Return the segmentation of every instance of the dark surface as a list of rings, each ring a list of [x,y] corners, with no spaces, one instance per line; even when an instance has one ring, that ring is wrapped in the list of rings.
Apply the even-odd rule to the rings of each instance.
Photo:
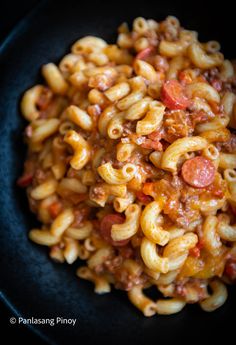
[[[232,312],[236,304],[235,287],[230,289],[229,299],[223,307],[211,314],[202,312],[198,306],[188,306],[178,315],[144,318],[128,301],[125,293],[115,291],[108,295],[102,296],[94,295],[91,283],[77,280],[74,273],[78,264],[70,266],[56,264],[48,260],[47,250],[31,243],[27,239],[27,231],[37,223],[29,212],[25,195],[15,187],[15,182],[22,170],[25,149],[22,143],[22,131],[25,123],[19,116],[18,105],[21,93],[39,80],[39,66],[49,61],[58,61],[68,50],[70,45],[80,36],[91,34],[103,37],[109,41],[114,39],[117,26],[124,20],[130,21],[137,16],[152,17],[159,20],[170,14],[178,16],[184,27],[200,31],[200,40],[215,39],[222,41],[223,52],[231,58],[236,57],[236,46],[232,46],[232,35],[236,33],[234,22],[230,19],[231,13],[227,6],[220,7],[217,13],[212,12],[210,6],[204,7],[200,2],[195,9],[190,3],[188,7],[173,2],[159,3],[154,7],[147,1],[130,8],[124,7],[120,1],[118,8],[113,4],[92,6],[83,2],[83,10],[79,1],[68,1],[60,3],[44,0],[35,11],[16,27],[0,50],[0,68],[1,82],[0,105],[1,122],[0,131],[0,216],[1,230],[0,234],[1,252],[0,267],[1,271],[0,288],[3,296],[14,308],[14,313],[25,317],[52,318],[59,316],[66,318],[77,318],[76,327],[62,325],[52,326],[35,326],[35,330],[49,339],[51,343],[60,344],[99,344],[144,344],[169,343],[180,340],[184,343],[188,341],[187,333],[192,334],[195,341],[205,338],[210,339],[216,331],[218,336],[224,335],[225,341],[230,335],[228,330]]]

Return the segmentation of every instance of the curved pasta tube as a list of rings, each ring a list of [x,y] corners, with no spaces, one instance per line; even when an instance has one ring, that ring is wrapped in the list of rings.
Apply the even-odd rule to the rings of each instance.
[[[65,246],[63,252],[64,257],[67,263],[70,264],[71,264],[76,261],[79,255],[79,246],[78,241],[74,240],[76,239],[68,238],[64,238],[63,241]]]
[[[199,205],[199,209],[204,216],[213,215],[211,214],[216,214],[217,210],[221,209],[224,205],[226,200],[225,195],[224,197],[220,199],[218,198],[213,198],[208,200],[204,200],[206,199],[200,197]]]
[[[120,82],[122,83],[118,83],[110,88],[106,91],[104,93],[108,99],[112,102],[118,101],[119,100],[128,95],[130,91],[130,85],[126,82]]]
[[[137,122],[136,129],[136,133],[142,135],[147,135],[151,133],[157,129],[161,124],[163,119],[165,108],[163,104],[159,102],[155,102],[155,103],[147,113],[145,117],[140,121]]]
[[[222,54],[218,52],[211,54],[207,54],[203,49],[199,43],[194,42],[189,46],[188,51],[188,55],[193,64],[197,67],[203,69],[208,69],[222,65],[224,59]]]
[[[203,227],[203,236],[204,246],[209,253],[214,256],[218,256],[222,244],[220,240],[219,234],[217,232],[217,228],[218,220],[216,216],[207,216],[204,222]]]
[[[67,115],[69,119],[70,120],[80,127],[85,130],[91,131],[93,127],[93,123],[91,118],[85,111],[74,105],[70,105],[66,110]]]
[[[178,73],[178,72],[184,68],[185,60],[183,56],[176,56],[171,60],[169,64],[169,68],[167,72],[167,79],[177,79]]]
[[[106,41],[98,37],[92,36],[86,36],[78,40],[73,44],[71,49],[74,54],[79,54],[83,53],[88,54],[94,52],[102,51],[107,45]]]
[[[233,242],[236,241],[236,224],[234,225],[230,225],[225,222],[219,222],[218,226],[217,227],[217,231],[220,237],[224,240]]]
[[[183,309],[186,304],[186,303],[183,299],[177,298],[173,298],[169,299],[159,299],[156,304],[156,306],[157,314],[164,315],[169,315],[174,314],[179,312]]]
[[[172,239],[167,245],[164,249],[163,254],[164,256],[169,258],[173,258],[177,257],[195,246],[196,245],[198,241],[198,237],[196,234],[189,232],[179,237]]]
[[[156,244],[148,239],[144,237],[142,240],[140,249],[141,255],[142,258],[146,266],[153,271],[157,272],[166,273],[168,272],[169,268],[169,262],[168,258],[163,258],[158,255],[157,250]]]
[[[41,200],[46,198],[55,193],[57,189],[58,183],[55,179],[49,179],[37,186],[31,190],[30,195],[33,199],[37,200]]]
[[[173,283],[175,279],[179,273],[179,270],[172,270],[170,271],[165,274],[160,274],[160,275],[157,281],[157,285],[167,285]]]
[[[102,207],[104,207],[109,197],[110,196],[114,196],[124,198],[127,192],[127,188],[126,184],[122,184],[118,185],[114,184],[109,184],[103,183],[101,184],[97,184],[93,186],[91,186],[89,196],[90,194],[90,200],[93,201]]]
[[[196,38],[195,32],[185,30],[180,32],[180,40],[175,42],[171,42],[163,40],[162,39],[159,46],[159,50],[160,54],[169,57],[175,57],[175,56],[184,54],[186,52],[187,48]]]
[[[112,225],[111,232],[111,236],[114,241],[119,241],[128,239],[134,235],[138,231],[139,225],[139,221],[141,210],[140,206],[136,204],[132,204],[127,207],[127,208],[125,212],[126,218],[125,222],[121,224],[116,224]]]
[[[98,124],[99,133],[103,136],[107,136],[107,128],[110,121],[118,112],[117,108],[113,105],[109,105],[111,106],[106,107],[99,117]]]
[[[48,246],[52,246],[58,243],[60,240],[59,238],[51,234],[50,231],[47,230],[33,229],[29,231],[29,238],[34,242],[38,244]]]
[[[141,76],[147,80],[152,83],[156,81],[157,81],[158,78],[157,73],[152,65],[142,60],[136,59],[134,63],[134,70],[136,74]]]
[[[87,264],[90,269],[93,269],[98,266],[102,264],[113,252],[113,250],[111,246],[107,246],[105,247],[100,248],[87,260]]]
[[[61,72],[57,66],[53,63],[48,63],[42,67],[42,74],[50,87],[53,91],[55,93],[60,95],[64,95],[67,91],[68,89],[68,85],[63,76]]]
[[[91,150],[89,145],[82,136],[75,131],[73,130],[69,130],[66,134],[64,138],[64,141],[70,145],[73,149],[74,150],[74,154],[71,160],[70,161],[71,166],[76,170],[80,170],[87,164],[90,159],[91,155]]]
[[[91,269],[86,266],[82,266],[81,268],[80,266],[76,272],[76,275],[81,278],[92,282],[95,286],[94,291],[99,294],[107,293],[111,291],[111,289],[110,285],[108,281],[104,276],[100,275],[98,275],[91,270]]]
[[[135,286],[130,290],[128,292],[128,297],[132,304],[137,308],[142,311],[145,316],[151,316],[155,314],[156,312],[156,303],[151,300],[151,299],[144,295],[142,286]]]
[[[72,238],[76,240],[81,240],[85,239],[89,237],[92,231],[93,227],[92,222],[88,221],[85,221],[82,226],[78,228],[72,227],[68,227],[65,232],[65,235],[68,237]]]
[[[124,128],[123,124],[125,120],[124,117],[124,112],[120,112],[110,120],[108,125],[107,128],[107,134],[109,138],[113,139],[117,139],[121,137],[123,132]]]
[[[189,152],[201,150],[207,147],[209,145],[208,144],[207,140],[199,136],[195,136],[191,137],[187,137],[178,139],[169,146],[163,154],[161,162],[161,165],[162,169],[167,170],[172,172],[176,172],[177,170],[177,164],[180,157],[182,155]]]
[[[198,241],[198,236],[195,234],[190,232],[183,235],[179,237],[173,239],[168,243],[164,249],[163,253],[163,257],[164,257],[168,258],[169,264],[169,270],[175,270],[183,265],[188,255],[188,251],[196,245]]]
[[[189,95],[191,97],[199,97],[204,99],[208,101],[213,101],[217,103],[221,102],[220,101],[220,97],[219,94],[216,90],[215,88],[214,88],[210,85],[204,82],[194,82],[196,83],[192,83],[186,86],[186,91]]]
[[[196,125],[195,129],[197,133],[203,133],[203,132],[212,130],[216,131],[221,130],[226,127],[229,124],[230,118],[227,116],[223,117],[215,117],[215,119],[214,120]]]
[[[116,211],[118,212],[122,212],[126,210],[128,206],[134,202],[135,198],[135,194],[131,192],[129,192],[123,197],[116,197],[113,202],[113,206]]]
[[[168,231],[163,230],[159,224],[158,225],[157,219],[164,206],[161,202],[155,201],[153,201],[146,206],[142,213],[140,221],[141,227],[143,232],[148,239],[153,242],[163,246],[169,241],[170,237],[170,235]]]
[[[148,111],[149,107],[149,105],[152,100],[150,97],[146,97],[135,103],[130,107],[126,110],[125,115],[125,119],[130,120],[138,120],[143,117],[144,114]]]
[[[233,169],[225,169],[224,172],[224,179],[226,180],[228,188],[230,195],[230,201],[236,202],[236,171]]]
[[[236,153],[224,153],[220,152],[219,157],[219,167],[225,169],[236,169]]]
[[[128,160],[131,156],[136,147],[136,145],[132,143],[124,143],[120,142],[117,146],[117,150],[116,157],[119,162],[124,162]]]
[[[219,152],[215,145],[211,144],[209,144],[207,148],[203,149],[203,156],[209,159],[210,161],[211,159],[213,163],[218,169],[219,159]]]
[[[121,169],[115,169],[113,168],[111,163],[110,162],[102,165],[97,168],[97,170],[100,176],[109,184],[123,184],[128,182],[134,177],[136,170],[136,168],[134,164],[128,163],[124,165]]]
[[[73,222],[74,220],[74,216],[73,209],[69,208],[67,209],[66,209],[57,216],[54,220],[51,226],[50,231],[52,235],[56,237],[60,237],[65,231]]]
[[[76,178],[62,178],[58,186],[57,191],[58,193],[58,189],[61,190],[65,190],[81,194],[81,193],[85,193],[87,192],[87,188],[81,181]]]
[[[132,91],[130,94],[118,101],[117,106],[121,111],[126,110],[132,106],[134,104],[142,99],[146,93],[147,87],[144,80],[141,76],[137,76],[129,80]]]
[[[198,112],[203,111],[208,114],[212,117],[214,117],[214,113],[213,113],[211,108],[207,101],[205,99],[197,97],[196,97],[192,99],[192,107],[193,111],[194,111]]]
[[[235,128],[236,128],[236,120],[234,114],[234,104],[236,104],[236,95],[232,92],[227,91],[224,95],[222,99],[221,104],[223,107],[225,115],[230,118],[229,125],[230,127]]]
[[[220,67],[220,77],[223,81],[227,81],[228,79],[233,78],[234,74],[234,69],[232,63],[228,60],[224,60],[221,66]]]
[[[39,124],[34,130],[33,128],[33,133],[31,139],[31,143],[33,144],[37,144],[41,143],[46,139],[52,135],[57,132],[60,123],[59,119],[52,118],[54,119],[49,119],[45,120],[42,124]]]
[[[222,128],[217,131],[217,132],[213,130],[206,131],[200,134],[200,136],[204,137],[209,143],[216,142],[221,142],[228,141],[230,138],[230,131],[226,128]]]
[[[211,312],[222,306],[225,302],[228,296],[227,289],[225,285],[219,280],[215,280],[209,283],[209,284],[213,292],[211,296],[200,302],[199,303],[201,307],[204,311]]]
[[[154,166],[160,169],[161,167],[161,161],[163,153],[164,152],[154,151],[149,155],[149,160],[151,161]]]
[[[45,87],[42,85],[36,85],[25,92],[22,98],[20,106],[21,107],[21,111],[26,120],[31,121],[32,121],[36,120],[39,116],[40,112],[37,108],[37,102],[39,99],[40,94],[41,94]]]

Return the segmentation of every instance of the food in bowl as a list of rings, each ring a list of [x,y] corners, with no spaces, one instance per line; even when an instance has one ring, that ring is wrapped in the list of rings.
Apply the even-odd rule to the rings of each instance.
[[[48,63],[41,68],[45,84],[35,85],[23,94],[21,105],[22,114],[29,123],[25,130],[25,139],[28,146],[28,152],[23,174],[18,181],[18,185],[26,188],[30,207],[42,224],[41,228],[30,230],[29,237],[32,241],[49,247],[49,257],[58,262],[72,264],[79,258],[86,262],[77,269],[78,277],[94,283],[96,293],[109,293],[112,285],[127,292],[129,300],[148,317],[156,314],[171,314],[181,311],[187,303],[198,303],[203,310],[212,311],[223,305],[227,298],[227,285],[236,281],[236,135],[232,132],[236,127],[236,81],[235,66],[230,60],[225,60],[217,41],[199,42],[197,32],[184,29],[175,17],[169,16],[161,22],[139,18],[134,19],[131,32],[125,22],[119,27],[117,44],[109,44],[99,37],[89,36],[81,38],[73,44],[70,52],[58,64]],[[156,301],[147,296],[144,290],[152,286],[164,295]]]

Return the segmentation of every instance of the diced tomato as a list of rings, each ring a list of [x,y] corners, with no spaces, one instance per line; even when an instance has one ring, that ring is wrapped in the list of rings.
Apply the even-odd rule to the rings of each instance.
[[[151,56],[155,54],[155,48],[151,46],[149,47],[148,47],[139,52],[136,56],[136,59],[145,60],[146,60],[151,57]]]
[[[195,246],[195,247],[190,249],[189,252],[190,255],[197,258],[200,257],[200,251],[199,247]]]
[[[169,80],[165,82],[162,88],[161,97],[161,98],[163,102],[168,108],[172,110],[185,109],[189,106],[190,102],[190,101],[187,97],[184,92],[184,88],[178,81],[173,79],[174,80]]]
[[[214,165],[210,160],[206,158],[201,156],[198,156],[191,159],[185,161],[182,167],[182,176],[185,182],[192,186],[196,188],[203,188],[209,186],[213,181],[215,177],[215,175],[216,169]]]
[[[83,221],[87,219],[89,215],[90,211],[90,207],[83,207],[81,208],[75,209],[74,214],[75,218],[73,224],[70,226],[75,227],[79,227]]]
[[[33,176],[34,175],[30,173],[26,173],[17,180],[17,185],[20,187],[24,188],[28,186],[32,183]]]
[[[197,244],[197,246],[200,250],[204,248],[204,241],[201,239],[200,239]]]
[[[228,278],[232,281],[236,281],[236,260],[230,259],[229,259],[226,263],[224,272],[227,277],[228,275]]]
[[[194,257],[199,258],[201,254],[201,249],[204,247],[204,243],[202,239],[200,239],[194,248],[192,248],[189,250],[189,254]]]
[[[219,104],[217,102],[213,101],[209,101],[209,103],[214,114],[218,114],[220,109]]]
[[[150,139],[146,138],[142,144],[140,146],[145,149],[151,149],[157,151],[161,151],[163,150],[162,145],[159,141],[154,141]]]
[[[54,219],[57,217],[62,210],[62,206],[60,202],[57,201],[53,203],[49,206],[49,212],[51,217]]]
[[[155,190],[155,183],[153,182],[146,182],[145,184],[144,182],[143,188],[142,190],[145,195],[153,196],[155,193],[154,188]]]
[[[187,71],[180,71],[178,75],[178,78],[180,82],[182,85],[186,85],[192,83],[193,79],[192,81],[192,77],[191,77],[189,72]]]
[[[163,134],[163,130],[157,130],[153,132],[148,135],[148,138],[154,141],[160,141],[162,138]]]
[[[142,203],[145,205],[149,204],[153,200],[151,196],[145,194],[141,191],[137,191],[136,194],[137,199]]]
[[[105,216],[104,217],[101,222],[100,227],[100,231],[103,238],[110,244],[114,246],[125,246],[129,241],[129,239],[120,241],[114,241],[111,236],[111,230],[113,225],[116,224],[120,224],[124,223],[124,219],[125,220],[123,216],[119,214],[109,214]]]

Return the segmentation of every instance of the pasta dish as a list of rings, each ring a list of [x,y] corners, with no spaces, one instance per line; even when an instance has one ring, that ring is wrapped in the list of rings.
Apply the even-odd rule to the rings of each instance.
[[[223,305],[227,298],[227,285],[236,282],[236,136],[233,132],[236,127],[236,64],[224,58],[217,41],[199,42],[197,32],[183,29],[176,17],[170,16],[160,22],[140,17],[134,20],[131,31],[125,22],[118,29],[117,44],[109,44],[101,38],[88,36],[79,39],[71,46],[71,52],[64,56],[58,65],[50,62],[41,68],[45,83],[36,85],[25,92],[21,101],[21,111],[28,123],[23,136],[29,148],[22,175],[18,180],[18,185],[26,188],[31,211],[36,214],[42,226],[30,230],[29,238],[38,244],[48,246],[50,258],[58,262],[72,264],[78,259],[84,260],[84,264],[77,269],[77,277],[93,282],[96,294],[109,293],[112,287],[126,291],[129,299],[145,316],[176,313],[182,310],[186,304],[198,303],[203,310],[211,312]],[[149,286],[158,290],[161,297],[155,300],[147,295]]]

